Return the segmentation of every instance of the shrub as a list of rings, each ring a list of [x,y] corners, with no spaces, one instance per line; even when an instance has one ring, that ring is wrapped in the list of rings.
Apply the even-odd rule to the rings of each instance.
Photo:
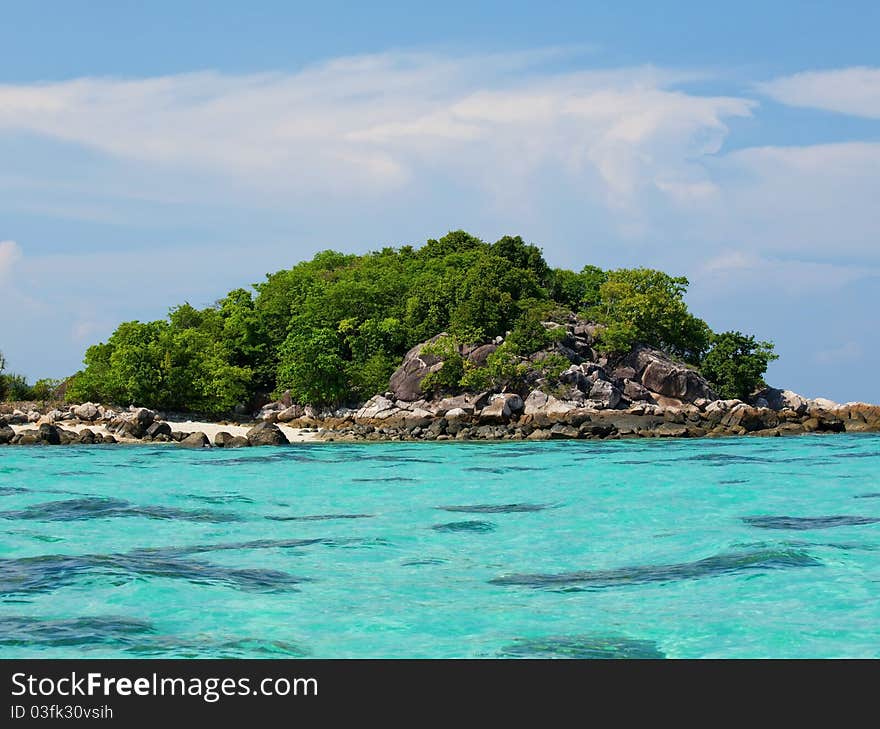
[[[702,373],[713,386],[719,396],[726,399],[746,399],[758,388],[764,386],[763,377],[769,362],[779,358],[773,351],[775,345],[766,341],[756,341],[754,337],[737,331],[728,331],[712,336],[712,346],[701,366]]]

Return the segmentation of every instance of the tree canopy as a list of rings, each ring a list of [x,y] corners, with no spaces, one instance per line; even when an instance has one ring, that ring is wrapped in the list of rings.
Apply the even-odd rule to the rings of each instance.
[[[687,279],[648,269],[605,270],[588,265],[579,272],[549,267],[539,248],[511,235],[489,244],[463,231],[453,231],[420,247],[389,247],[360,256],[325,250],[312,259],[269,275],[250,289],[237,288],[211,307],[199,310],[187,304],[172,308],[166,320],[122,323],[107,341],[88,348],[83,367],[68,385],[66,397],[219,414],[258,397],[289,390],[294,401],[318,405],[362,402],[383,389],[408,348],[446,331],[459,342],[474,344],[511,332],[503,350],[491,361],[492,373],[469,377],[475,384],[485,377],[511,373],[510,357],[536,351],[547,344],[542,320],[579,311],[603,325],[599,346],[610,354],[626,352],[637,341],[656,347],[697,366],[708,352],[712,334],[707,324],[690,313],[684,301]],[[467,383],[467,371],[457,374]]]

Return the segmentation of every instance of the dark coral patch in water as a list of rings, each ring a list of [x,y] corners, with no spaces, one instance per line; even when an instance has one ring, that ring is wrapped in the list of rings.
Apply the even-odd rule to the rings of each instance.
[[[433,530],[444,532],[484,533],[494,531],[496,527],[493,523],[482,521],[461,521],[442,524],[437,524],[432,526]]]
[[[501,504],[493,505],[489,504],[477,505],[443,506],[437,507],[437,509],[452,512],[481,513],[509,513],[536,512],[549,508],[551,507],[546,504],[514,503],[512,504]]]
[[[328,514],[324,515],[294,516],[266,516],[265,519],[276,521],[314,521],[337,520],[372,518],[374,515],[366,514]]]
[[[152,633],[155,629],[149,622],[114,616],[82,617],[56,620],[40,619],[29,616],[2,616],[0,620],[0,646],[45,646],[49,647],[70,646],[91,646],[99,644],[109,644],[124,645],[135,639]]]
[[[204,509],[190,510],[161,506],[139,506],[120,499],[97,497],[82,498],[48,502],[32,505],[20,510],[0,512],[0,516],[9,519],[52,521],[69,521],[104,518],[141,517],[153,519],[224,523],[242,520],[240,516],[233,513]]]
[[[121,584],[137,578],[148,577],[180,579],[197,584],[214,584],[242,590],[270,592],[293,590],[295,585],[308,580],[275,570],[263,569],[237,569],[209,563],[176,558],[160,551],[154,552],[144,550],[121,554],[95,555],[52,555],[0,560],[0,595],[16,595],[46,592],[92,579],[107,579],[114,584]]]
[[[214,659],[255,658],[301,658],[309,655],[309,651],[299,645],[284,641],[249,638],[226,640],[219,640],[209,636],[190,638],[163,636],[144,641],[137,642],[125,647],[126,652],[140,656],[155,656],[179,658],[210,658]]]
[[[744,517],[743,521],[752,526],[765,529],[790,530],[806,530],[830,528],[844,526],[854,526],[865,525],[880,522],[880,518],[853,516],[796,517],[784,516],[762,516],[758,517]]]
[[[566,636],[535,639],[517,639],[511,644],[503,647],[499,653],[500,657],[554,659],[662,659],[666,657],[653,641],[637,640],[615,636]]]
[[[820,562],[804,552],[796,550],[769,550],[721,554],[692,562],[675,564],[639,566],[605,570],[583,571],[555,574],[540,573],[534,574],[516,574],[504,576],[490,580],[490,584],[524,586],[536,588],[564,588],[568,586],[582,584],[595,589],[659,582],[668,582],[739,573],[750,570],[819,566]]]

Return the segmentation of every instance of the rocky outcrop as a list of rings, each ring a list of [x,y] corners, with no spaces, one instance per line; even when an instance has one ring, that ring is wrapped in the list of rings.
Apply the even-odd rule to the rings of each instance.
[[[768,407],[774,411],[791,410],[799,414],[806,412],[809,406],[809,401],[801,396],[789,390],[782,390],[768,387],[756,393],[752,399],[754,405],[759,406]]]
[[[650,392],[667,397],[677,399],[683,402],[692,403],[699,399],[713,400],[717,397],[706,380],[696,370],[675,361],[662,352],[638,345],[623,361],[623,366],[631,368],[635,375],[634,379]]]

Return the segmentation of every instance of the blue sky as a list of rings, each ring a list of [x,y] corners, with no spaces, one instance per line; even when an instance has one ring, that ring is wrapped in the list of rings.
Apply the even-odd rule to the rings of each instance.
[[[330,247],[361,252],[389,244],[416,243],[459,227],[489,239],[514,232],[541,246],[551,264],[569,267],[647,265],[690,276],[690,307],[717,329],[737,328],[775,341],[781,358],[769,371],[768,381],[813,396],[880,402],[878,304],[880,279],[880,60],[876,42],[880,5],[874,2],[606,3],[384,3],[68,2],[2,2],[0,95],[0,344],[10,368],[34,377],[60,377],[78,369],[85,347],[106,337],[121,320],[160,318],[172,303],[209,304],[229,290]]]

